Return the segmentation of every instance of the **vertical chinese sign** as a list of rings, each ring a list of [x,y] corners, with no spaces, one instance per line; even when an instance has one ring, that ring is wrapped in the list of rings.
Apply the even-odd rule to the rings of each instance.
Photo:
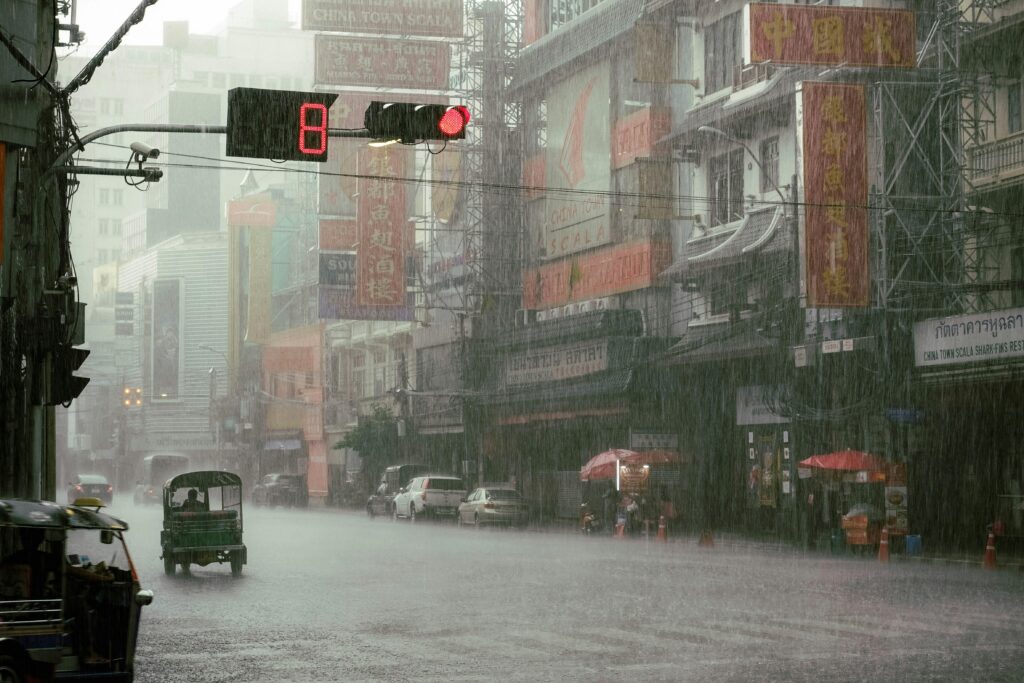
[[[866,119],[864,87],[859,85],[803,82],[803,151],[805,198],[805,246],[807,277],[807,306],[812,307],[863,307],[869,304],[869,270],[868,257]]]
[[[359,226],[360,234],[357,261],[357,300],[359,305],[373,307],[401,307],[406,305],[405,278],[405,238],[408,228],[406,219],[405,150],[397,150],[391,147],[375,148],[367,147],[359,156],[360,191],[358,199]]]
[[[762,3],[751,3],[744,8],[744,61],[752,63],[767,62],[790,65],[801,64],[864,66],[886,68],[910,68],[916,65],[916,25],[914,12],[876,8],[843,8],[828,6],[790,5]]]

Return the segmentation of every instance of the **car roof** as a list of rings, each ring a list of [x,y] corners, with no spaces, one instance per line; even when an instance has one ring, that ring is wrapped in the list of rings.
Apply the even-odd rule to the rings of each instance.
[[[107,483],[107,479],[103,475],[95,474],[80,474],[76,476],[80,482],[85,483],[100,484]]]
[[[128,530],[127,523],[117,518],[93,509],[71,505],[62,505],[49,501],[17,499],[0,499],[0,527],[23,527]]]

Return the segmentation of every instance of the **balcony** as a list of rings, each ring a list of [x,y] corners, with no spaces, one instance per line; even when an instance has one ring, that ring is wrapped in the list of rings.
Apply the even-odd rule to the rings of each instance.
[[[968,150],[968,178],[976,190],[987,190],[1024,180],[1024,132]]]
[[[758,83],[768,80],[774,75],[776,68],[774,65],[767,63],[759,63],[755,64],[739,64],[734,67],[733,74],[733,91],[737,92]]]

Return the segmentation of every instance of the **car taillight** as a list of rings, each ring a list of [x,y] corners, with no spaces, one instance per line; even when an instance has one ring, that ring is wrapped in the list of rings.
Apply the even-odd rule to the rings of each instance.
[[[108,485],[107,487],[107,491],[108,493],[112,493],[113,488],[112,485]]]
[[[81,485],[75,485],[75,487],[74,487],[77,492],[82,492],[83,490]]]
[[[486,502],[483,507],[486,509],[493,509],[497,507],[495,503],[491,502]]]
[[[426,500],[426,490],[424,490],[421,494],[421,500]]]

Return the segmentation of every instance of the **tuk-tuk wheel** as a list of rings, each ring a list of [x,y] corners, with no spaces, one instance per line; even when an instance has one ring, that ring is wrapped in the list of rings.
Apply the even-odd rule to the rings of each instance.
[[[175,562],[172,556],[171,557],[169,554],[164,556],[164,567],[165,575],[169,576],[173,576],[175,573]]]
[[[182,561],[180,563],[182,574],[187,576],[191,575],[190,562],[188,561]]]
[[[0,655],[0,683],[23,683],[27,680],[25,672],[21,662],[17,659],[9,655]]]
[[[241,551],[236,550],[230,552],[230,563],[232,575],[236,577],[240,576],[242,573],[243,564]]]

